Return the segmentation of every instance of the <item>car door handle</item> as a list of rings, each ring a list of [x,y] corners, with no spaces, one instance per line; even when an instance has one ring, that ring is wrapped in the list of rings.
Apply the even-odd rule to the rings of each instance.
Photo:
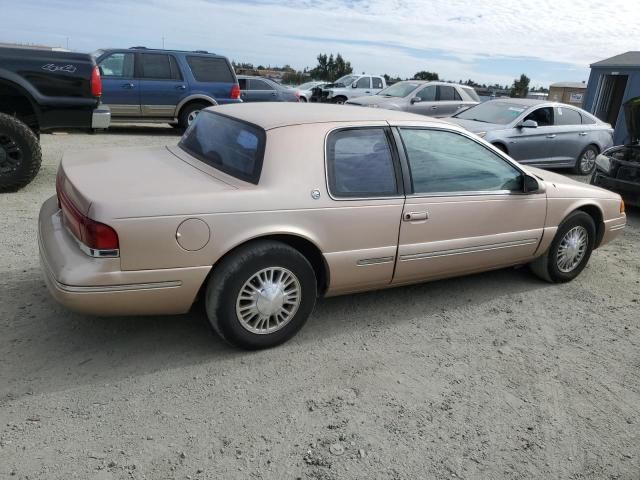
[[[178,85],[177,87],[176,85],[176,89],[182,90],[186,90],[186,86],[184,85]]]
[[[437,106],[432,106],[431,109],[433,110],[435,110],[439,107]]]
[[[135,87],[136,86],[132,83],[126,83],[121,86],[124,88],[126,88],[131,89]]]
[[[365,93],[369,94],[370,92],[371,91],[366,91],[363,93]]]
[[[412,222],[415,221],[420,221],[427,220],[428,216],[427,212],[405,212],[403,216],[403,220]]]
[[[275,96],[274,97],[277,95],[274,91],[273,93],[272,91],[271,96]]]
[[[546,135],[546,138],[550,138],[551,139],[556,138],[556,134],[549,134],[551,135]]]
[[[586,136],[588,135],[587,132],[580,132],[579,135],[582,136]]]

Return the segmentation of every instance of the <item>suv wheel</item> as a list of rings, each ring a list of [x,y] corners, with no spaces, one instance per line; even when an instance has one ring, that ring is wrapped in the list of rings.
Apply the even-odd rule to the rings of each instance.
[[[36,134],[24,123],[12,116],[0,113],[0,191],[11,191],[20,189],[32,181],[38,173],[41,163],[41,151]]]
[[[205,103],[191,103],[182,108],[179,115],[179,127],[184,130],[190,125],[202,109],[212,106]]]
[[[308,260],[298,251],[283,243],[265,240],[253,243],[239,249],[223,259],[214,269],[208,281],[205,300],[207,316],[215,332],[228,343],[247,349],[260,349],[272,347],[282,343],[294,336],[304,324],[313,310],[317,295],[317,284],[314,271]]]
[[[530,264],[531,270],[539,277],[551,283],[559,283],[571,281],[578,276],[585,267],[589,259],[595,243],[596,231],[595,224],[591,216],[581,211],[576,211],[567,217],[560,226],[547,252]]]

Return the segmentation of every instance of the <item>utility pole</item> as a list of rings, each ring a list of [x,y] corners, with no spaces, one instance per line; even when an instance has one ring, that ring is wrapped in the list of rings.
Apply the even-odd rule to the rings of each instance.
[[[162,36],[162,49],[166,48],[165,47],[165,38],[163,34]]]

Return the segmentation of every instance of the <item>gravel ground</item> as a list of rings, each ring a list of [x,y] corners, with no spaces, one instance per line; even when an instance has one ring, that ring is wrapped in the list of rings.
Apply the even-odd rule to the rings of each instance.
[[[419,478],[512,479],[640,479],[640,211],[630,211],[625,237],[595,252],[587,269],[573,283],[553,286],[538,281],[524,269],[512,269],[410,287],[322,300],[305,328],[291,342],[272,350],[252,353],[230,349],[210,333],[200,306],[186,316],[141,318],[93,318],[71,313],[50,300],[39,273],[36,237],[37,212],[42,201],[54,193],[54,175],[62,152],[106,145],[163,145],[177,142],[176,132],[166,127],[122,127],[101,135],[72,134],[42,135],[44,165],[36,181],[19,193],[0,195],[0,420],[0,478],[59,479],[186,479],[414,479]]]

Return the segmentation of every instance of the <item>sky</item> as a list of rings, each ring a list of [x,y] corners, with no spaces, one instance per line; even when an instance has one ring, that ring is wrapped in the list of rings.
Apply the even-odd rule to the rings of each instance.
[[[225,55],[233,60],[262,65],[290,65],[296,68],[315,67],[317,53],[340,53],[354,66],[354,71],[408,77],[421,70],[436,71],[442,78],[454,81],[472,79],[479,83],[511,84],[522,72],[531,78],[531,86],[545,86],[558,81],[587,81],[590,64],[620,53],[640,48],[640,9],[633,0],[538,0],[534,2],[507,0],[241,0],[0,0],[0,42],[32,43],[66,47],[87,52],[100,48],[141,45],[153,48],[166,48],[191,50],[202,49]]]

